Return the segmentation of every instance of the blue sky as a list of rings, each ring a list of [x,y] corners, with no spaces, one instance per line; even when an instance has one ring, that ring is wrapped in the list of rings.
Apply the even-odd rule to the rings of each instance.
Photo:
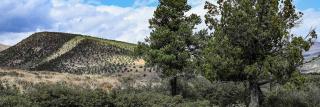
[[[152,16],[153,12],[156,8],[157,4],[157,0],[1,0],[0,5],[0,43],[9,45],[13,45],[35,32],[46,31],[77,33],[85,34],[103,38],[112,39],[134,43],[142,40],[149,35],[150,29],[148,29],[148,21]],[[298,10],[302,11],[304,13],[303,22],[299,27],[295,28],[292,32],[300,35],[304,35],[313,27],[317,27],[320,34],[320,0],[295,0],[296,5]],[[188,13],[196,13],[201,16],[205,14],[203,7],[205,0],[188,0],[189,4],[194,8]],[[205,24],[200,24],[198,28],[204,28]]]
[[[113,5],[123,7],[130,7],[134,6],[137,0],[93,0],[93,1],[96,1],[92,3],[95,5]],[[146,5],[152,6],[156,6],[157,4],[158,3],[151,1],[153,2]],[[90,3],[90,1],[92,1],[92,0],[86,0],[85,2]],[[140,2],[150,2],[148,1],[142,1],[140,0]]]
[[[124,7],[129,7],[134,5],[135,1],[136,0],[93,0],[94,2],[90,2],[92,3],[98,5],[114,5]],[[319,8],[320,8],[320,0],[295,0],[296,6],[300,9]],[[155,2],[151,4],[148,5],[152,6],[156,6],[158,4]],[[92,0],[87,0],[84,2],[91,3],[89,2],[92,1]]]
[[[296,3],[297,8],[303,10],[312,8],[316,9],[320,9],[320,0],[295,0],[295,5]]]

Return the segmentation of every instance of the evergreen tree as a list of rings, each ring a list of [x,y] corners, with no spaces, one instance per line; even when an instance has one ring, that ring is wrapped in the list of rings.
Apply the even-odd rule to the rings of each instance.
[[[303,57],[302,52],[308,50],[317,36],[313,29],[306,37],[295,35],[290,33],[290,30],[298,24],[301,20],[302,13],[295,10],[292,0],[218,0],[217,5],[207,2],[205,7],[208,11],[206,18],[206,23],[210,29],[214,29],[213,37],[210,41],[209,46],[206,50],[207,68],[206,76],[212,80],[239,81],[248,82],[250,93],[250,107],[258,107],[261,103],[263,94],[260,89],[261,85],[272,82],[279,83],[285,83],[291,81],[299,82],[299,81],[303,80],[298,69],[303,63]]]
[[[177,95],[177,76],[193,72],[194,63],[194,59],[192,53],[195,47],[195,42],[196,38],[193,34],[193,30],[197,24],[201,22],[199,16],[192,14],[188,16],[184,14],[191,9],[191,6],[187,4],[187,0],[160,0],[159,5],[154,13],[153,18],[149,21],[152,32],[150,33],[150,37],[146,39],[144,43],[139,43],[139,46],[135,49],[136,53],[140,54],[144,54],[144,58],[148,65],[155,66],[160,68],[165,77],[171,77],[171,89],[172,95]]]

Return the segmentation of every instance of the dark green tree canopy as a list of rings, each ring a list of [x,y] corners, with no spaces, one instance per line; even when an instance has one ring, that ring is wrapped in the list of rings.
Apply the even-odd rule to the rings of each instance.
[[[193,29],[195,29],[195,25],[199,24],[201,21],[198,15],[192,14],[188,16],[184,14],[191,9],[191,6],[187,4],[187,0],[161,0],[159,5],[154,13],[154,17],[150,21],[150,27],[152,31],[149,38],[146,39],[146,42],[140,43],[136,51],[141,54],[143,53],[145,57],[147,64],[159,66],[162,69],[165,76],[174,76],[183,72],[191,71],[190,70],[192,64],[192,52],[195,45],[195,41],[196,37],[193,34]]]
[[[304,59],[302,53],[308,50],[317,36],[313,29],[305,38],[300,35],[291,34],[290,30],[298,24],[299,24],[302,13],[295,10],[295,6],[292,4],[292,0],[217,0],[218,5],[214,5],[208,2],[205,7],[208,11],[206,18],[206,23],[210,29],[214,29],[214,33],[212,33],[212,38],[207,49],[205,58],[207,61],[206,68],[207,66],[206,76],[212,80],[239,81],[243,81],[249,83],[250,97],[250,107],[258,107],[262,101],[262,92],[259,86],[270,82],[283,83],[290,81],[297,83],[299,83],[304,80],[300,75],[299,67],[303,64]]]
[[[296,12],[294,5],[292,4],[292,0],[218,0],[218,5],[214,5],[208,2],[205,7],[208,11],[206,23],[210,29],[214,29],[213,38],[207,51],[207,58],[209,62],[209,67],[211,71],[207,72],[210,78],[216,77],[223,80],[230,80],[239,81],[248,80],[257,82],[271,79],[281,81],[286,81],[299,72],[298,68],[303,62],[303,57],[302,52],[307,51],[312,43],[312,39],[316,38],[316,33],[312,30],[307,37],[291,34],[290,30],[298,24],[302,15],[302,12]]]

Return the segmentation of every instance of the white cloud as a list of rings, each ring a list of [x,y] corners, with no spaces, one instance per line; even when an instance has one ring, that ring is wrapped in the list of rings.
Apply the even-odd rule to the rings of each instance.
[[[302,18],[302,23],[297,27],[293,29],[292,33],[302,36],[306,36],[311,29],[314,28],[315,28],[318,34],[320,34],[320,10],[318,9],[307,9],[302,11],[304,14]],[[318,40],[319,42],[319,39]]]
[[[207,0],[189,0],[188,2],[192,7],[192,9],[186,14],[188,15],[192,13],[192,14],[196,14],[200,16],[202,20],[202,23],[196,26],[197,30],[196,28],[196,31],[201,30],[206,28],[206,26],[204,22],[205,18],[206,17],[204,17],[207,11],[205,10],[204,9],[205,1]]]
[[[149,35],[150,32],[148,20],[152,17],[153,13],[156,8],[155,6],[151,7],[147,5],[156,3],[157,0],[136,0],[133,7],[123,7],[108,5],[92,5],[93,3],[84,3],[83,0],[53,0],[45,2],[44,0],[23,0],[23,2],[18,2],[14,0],[3,0],[0,5],[0,11],[7,9],[12,10],[6,13],[15,14],[10,16],[29,16],[29,14],[36,16],[44,16],[46,17],[43,23],[50,23],[50,27],[43,27],[42,23],[32,24],[33,30],[5,32],[0,33],[0,43],[12,45],[25,38],[34,32],[41,31],[53,31],[85,34],[110,39],[114,39],[134,43],[138,41],[143,41],[145,37]],[[302,11],[305,13],[304,18],[303,24],[299,27],[294,29],[293,32],[301,35],[305,35],[311,27],[320,27],[320,11],[315,9],[310,9]],[[207,10],[203,9],[206,0],[188,0],[188,2],[193,8],[186,14],[194,13],[200,15],[203,20]],[[31,23],[42,22],[39,18],[35,18]],[[206,27],[203,22],[202,24],[198,25],[198,30]],[[8,17],[2,16],[1,22]],[[214,0],[210,1],[214,3]],[[15,27],[21,27],[20,25]],[[320,34],[319,28],[318,31]]]
[[[148,23],[148,19],[152,18],[152,14],[155,9],[154,7],[128,7],[106,6],[94,6],[86,4],[76,3],[73,5],[60,5],[56,7],[51,10],[51,16],[58,22],[54,24],[54,28],[49,30],[56,30],[66,32],[86,34],[110,39],[114,39],[128,42],[135,43],[140,40],[141,40],[149,34]]]
[[[7,33],[3,33],[0,35],[6,35],[4,36],[0,36],[0,43],[2,44],[11,46],[14,45],[14,44],[19,42],[27,37],[27,35],[30,35],[35,32],[27,32],[17,33],[9,32]]]
[[[49,16],[53,21],[50,28],[37,28],[38,30],[17,33],[13,32],[8,32],[0,34],[1,40],[0,42],[12,45],[16,43],[29,35],[30,33],[38,31],[54,31],[74,33],[78,33],[96,36],[109,39],[114,39],[134,43],[138,41],[142,41],[148,36],[150,32],[148,20],[151,18],[156,7],[150,7],[146,5],[154,4],[158,0],[136,0],[133,7],[104,6],[102,5],[92,5],[83,3],[83,0],[53,0],[49,2],[51,6],[50,10],[48,12]],[[203,16],[205,12],[202,8],[203,8],[204,0],[190,0],[189,3],[194,7],[190,13],[201,13],[201,16]],[[30,0],[28,2],[41,2],[38,0]],[[37,7],[41,7],[41,5],[34,5]],[[25,11],[30,12],[27,8]],[[22,35],[26,32],[25,36]],[[205,27],[202,24],[201,27]],[[40,3],[33,3],[38,4]]]
[[[50,10],[51,6],[50,4],[47,4],[47,0],[18,0],[20,1],[14,0],[1,0],[0,7],[0,38],[0,43],[3,43],[8,45],[12,45],[16,43],[26,37],[28,35],[22,35],[25,33],[33,32],[37,30],[37,29],[41,29],[50,28],[51,24],[52,21],[50,17],[48,17],[48,11]]]
[[[96,5],[85,4],[80,0],[53,0],[50,2],[51,6],[49,11],[48,9],[46,16],[51,17],[52,21],[50,28],[46,28],[38,27],[31,31],[13,32],[6,32],[0,33],[0,43],[11,45],[13,45],[24,38],[28,36],[32,33],[38,31],[54,31],[74,33],[78,33],[100,37],[110,39],[114,39],[134,43],[138,41],[142,40],[149,35],[148,21],[152,16],[152,14],[155,9],[155,7],[142,6],[138,7],[125,7]],[[31,0],[26,2],[39,2],[42,0]],[[25,8],[24,12],[25,11],[32,13],[33,12]],[[41,7],[41,5],[36,5],[33,7]],[[40,3],[33,3],[38,4]],[[143,0],[140,1],[143,2]],[[1,3],[0,6],[1,9]]]

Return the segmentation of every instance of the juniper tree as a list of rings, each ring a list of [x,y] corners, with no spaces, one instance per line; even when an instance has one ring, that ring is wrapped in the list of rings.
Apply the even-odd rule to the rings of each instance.
[[[193,59],[192,52],[195,46],[195,38],[193,34],[193,30],[197,24],[201,22],[200,18],[197,15],[193,14],[187,16],[186,14],[191,8],[191,6],[187,4],[187,0],[159,0],[159,5],[154,13],[153,18],[149,20],[151,30],[150,37],[146,39],[144,43],[140,42],[137,48],[135,49],[136,53],[144,53],[144,58],[148,65],[157,66],[162,69],[162,74],[166,77],[171,77],[171,89],[172,95],[177,95],[177,76],[188,73],[192,73]]]
[[[210,29],[214,29],[213,36],[206,51],[207,66],[209,69],[206,73],[207,77],[212,80],[237,81],[243,81],[249,83],[250,97],[250,107],[258,107],[261,103],[262,93],[260,89],[261,85],[272,82],[281,83],[285,83],[291,81],[299,82],[301,78],[298,67],[303,64],[303,57],[302,52],[308,50],[313,41],[317,36],[313,29],[306,37],[295,35],[290,33],[290,30],[298,24],[301,20],[302,13],[295,10],[292,0],[218,0],[217,5],[207,2],[204,8],[208,10],[206,17],[206,23]]]

